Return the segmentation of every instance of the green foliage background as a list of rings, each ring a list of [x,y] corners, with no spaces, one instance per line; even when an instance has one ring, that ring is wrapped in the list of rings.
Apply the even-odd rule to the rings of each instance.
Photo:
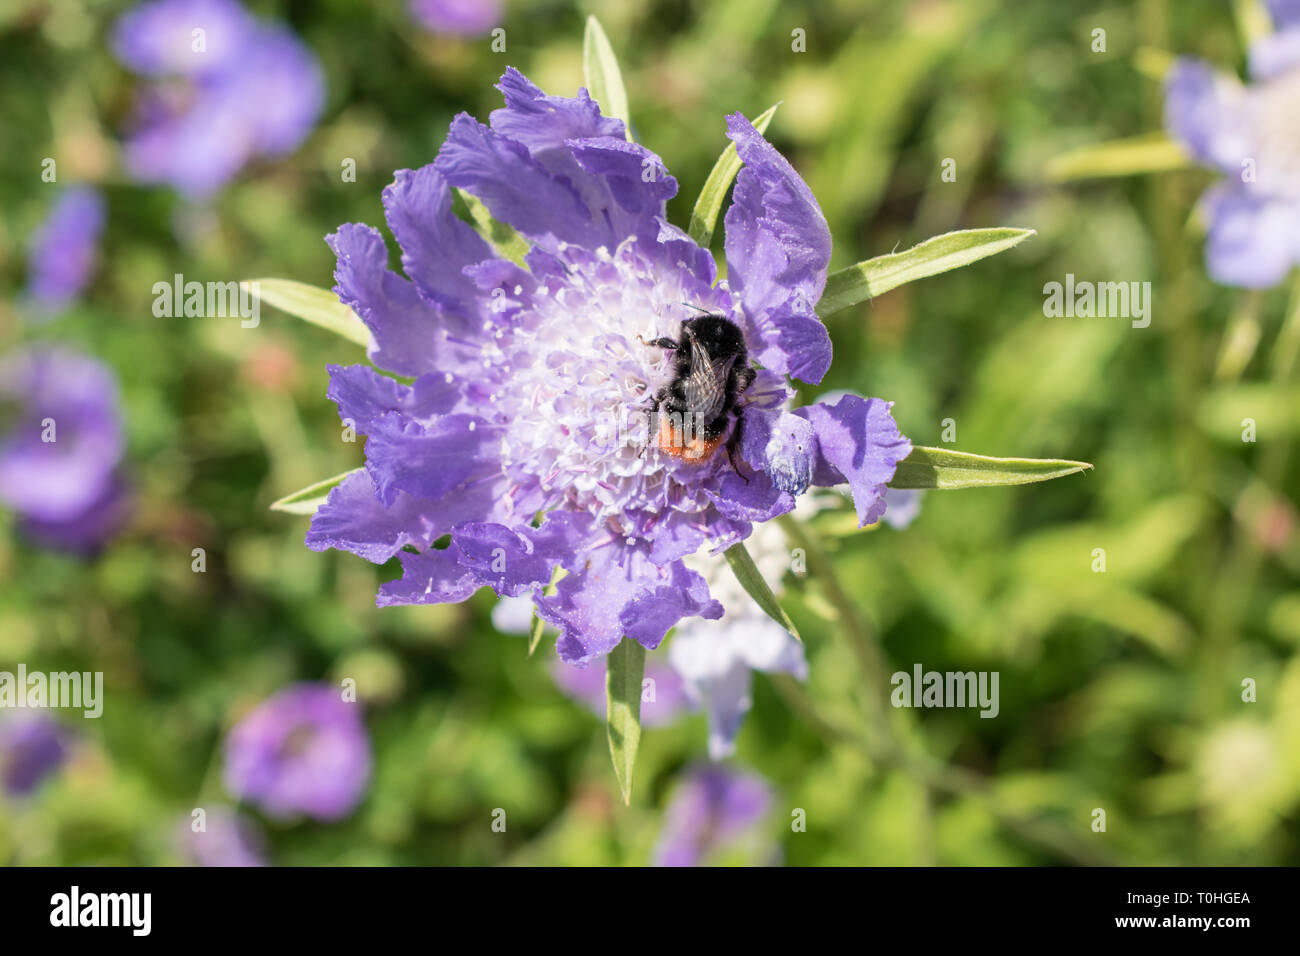
[[[1160,129],[1160,85],[1137,68],[1142,48],[1198,54],[1239,70],[1244,46],[1230,5],[1142,2],[653,0],[507,0],[506,46],[421,33],[394,0],[256,0],[254,11],[288,20],[322,60],[330,89],[323,121],[293,158],[248,169],[206,210],[124,179],[116,142],[136,84],[106,50],[117,0],[7,0],[0,12],[0,350],[37,337],[65,340],[104,358],[122,378],[137,513],[128,531],[92,563],[52,556],[26,545],[0,515],[0,668],[104,670],[109,699],[101,721],[68,720],[79,740],[71,766],[29,800],[0,803],[0,862],[15,864],[175,863],[174,830],[193,808],[221,801],[219,741],[242,712],[291,680],[358,678],[378,763],[364,804],[342,825],[263,822],[277,864],[644,864],[680,771],[706,753],[703,717],[645,732],[632,807],[620,803],[600,720],[553,686],[549,646],[529,660],[523,639],[494,632],[486,592],[459,607],[375,609],[374,589],[396,570],[302,547],[306,521],[266,510],[282,494],[361,463],[361,446],[342,443],[323,367],[358,359],[354,346],[267,308],[256,331],[228,319],[155,319],[151,286],[177,273],[202,281],[274,275],[330,286],[333,258],[321,238],[345,220],[382,224],[380,193],[394,169],[430,162],[455,112],[484,116],[500,102],[492,84],[509,63],[555,94],[580,86],[583,20],[598,13],[622,63],[637,138],[662,156],[682,187],[669,213],[680,226],[725,141],[723,115],[783,103],[768,134],[811,184],[833,228],[835,268],[956,228],[1015,224],[1040,233],[1011,252],[895,291],[829,320],[837,357],[823,390],[849,388],[892,399],[902,430],[918,444],[938,445],[948,417],[963,451],[1092,460],[1095,472],[1031,487],[932,493],[910,530],[847,531],[840,515],[818,519],[840,577],[881,640],[890,669],[999,670],[1001,715],[950,709],[902,714],[904,732],[936,758],[987,777],[988,797],[952,795],[821,736],[760,674],[736,761],[768,777],[779,797],[759,835],[793,864],[1038,864],[1074,861],[1005,818],[1046,822],[1096,856],[1120,863],[1300,863],[1300,556],[1287,451],[1300,425],[1294,388],[1270,379],[1268,355],[1288,304],[1285,290],[1249,298],[1205,279],[1194,202],[1211,176],[1194,171],[1053,185],[1047,165],[1074,147]],[[47,328],[26,325],[13,302],[24,281],[25,243],[57,193],[39,178],[45,156],[57,158],[60,182],[99,181],[111,205],[101,271],[82,304]],[[790,579],[790,609],[809,645],[809,697],[843,723],[862,729],[862,681],[821,582]],[[1072,273],[1082,279],[1153,282],[1152,327],[1134,330],[1124,319],[1045,319],[1042,286]],[[1254,308],[1263,337],[1238,382],[1214,372],[1233,317]],[[1240,418],[1261,423],[1258,443],[1241,442]],[[791,809],[807,810],[807,833],[790,832]],[[207,549],[207,573],[191,573],[194,547]],[[356,159],[357,182],[340,181],[343,158]],[[1241,701],[1245,677],[1258,681],[1258,702]],[[806,29],[807,53],[791,52],[793,29]],[[492,832],[493,808],[507,810],[508,831]],[[1092,809],[1106,809],[1107,832],[1092,832]],[[956,183],[940,180],[943,159],[956,159]],[[1107,52],[1092,52],[1093,29],[1106,29]],[[1093,573],[1094,548],[1106,549],[1107,572]]]

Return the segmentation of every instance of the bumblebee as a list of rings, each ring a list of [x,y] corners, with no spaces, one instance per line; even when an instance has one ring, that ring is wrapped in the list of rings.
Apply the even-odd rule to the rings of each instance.
[[[657,420],[657,446],[665,453],[689,462],[704,462],[721,446],[730,422],[734,419],[735,425],[726,444],[728,459],[735,468],[732,452],[740,443],[743,423],[739,403],[740,396],[752,385],[757,373],[749,364],[743,333],[737,325],[722,315],[708,313],[683,321],[678,340],[662,337],[643,344],[673,351],[673,376],[655,395],[651,417],[652,430]]]

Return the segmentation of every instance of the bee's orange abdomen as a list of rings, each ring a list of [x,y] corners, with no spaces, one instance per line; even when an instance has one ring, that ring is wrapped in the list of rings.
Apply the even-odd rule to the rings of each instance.
[[[657,444],[661,451],[674,457],[693,462],[700,462],[709,458],[721,443],[721,436],[710,441],[698,435],[693,435],[688,439],[673,423],[668,416],[660,417],[660,424]]]

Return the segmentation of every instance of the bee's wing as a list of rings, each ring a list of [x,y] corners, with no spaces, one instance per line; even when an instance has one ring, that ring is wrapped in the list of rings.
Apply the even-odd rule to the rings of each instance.
[[[691,370],[683,381],[683,390],[689,409],[707,424],[719,415],[724,405],[726,396],[726,384],[735,356],[730,356],[724,361],[714,362],[708,352],[691,336]]]

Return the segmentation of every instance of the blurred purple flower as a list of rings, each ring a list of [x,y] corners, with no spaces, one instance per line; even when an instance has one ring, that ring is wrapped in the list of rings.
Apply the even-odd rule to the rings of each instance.
[[[886,509],[883,518],[884,522],[897,530],[905,530],[920,513],[924,492],[918,489],[902,489],[888,488],[885,493]]]
[[[37,542],[50,547],[83,552],[98,548],[122,526],[128,510],[128,489],[116,472],[124,446],[116,380],[110,369],[97,360],[61,348],[43,347],[14,353],[0,359],[0,501],[18,514],[24,531]]]
[[[709,727],[708,742],[710,759],[721,760],[732,754],[741,725],[752,705],[752,672],[787,673],[802,681],[809,675],[803,645],[761,610],[739,583],[723,558],[705,553],[688,557],[685,562],[704,577],[712,593],[727,611],[720,622],[693,618],[680,623],[668,645],[668,660],[683,680],[686,697],[706,712]],[[746,545],[762,576],[779,596],[784,592],[783,577],[790,568],[790,546],[778,522],[760,524]],[[823,507],[822,495],[806,494],[800,497],[793,513],[794,520],[806,520]]]
[[[178,829],[181,854],[194,865],[205,867],[259,867],[267,865],[263,835],[254,822],[225,806],[205,807],[203,830],[196,831],[193,817],[185,817]]]
[[[23,796],[32,792],[48,777],[59,769],[65,762],[69,749],[66,733],[54,719],[42,713],[31,713],[9,718],[0,723],[0,783],[8,794],[15,796]]]
[[[225,784],[232,794],[255,803],[272,816],[280,818],[301,814],[325,821],[338,820],[350,813],[360,800],[368,784],[372,762],[370,745],[358,704],[343,701],[339,688],[326,684],[299,684],[281,691],[247,714],[231,731],[226,742]]]
[[[690,770],[675,793],[665,813],[664,826],[654,853],[655,866],[695,866],[707,862],[711,856],[734,845],[767,814],[772,802],[772,793],[767,783],[757,775],[735,771],[723,765],[714,764]]]
[[[236,0],[152,0],[133,9],[119,21],[113,45],[121,62],[140,73],[168,78],[148,86],[140,98],[125,150],[126,164],[132,175],[143,182],[168,182],[190,198],[201,199],[216,191],[254,157],[284,155],[296,149],[314,126],[324,104],[324,76],[312,52],[285,28],[253,19]]]
[[[647,660],[644,678],[653,681],[652,700],[646,700],[647,693],[643,691],[640,715],[642,726],[661,726],[669,723],[692,706],[679,673],[670,666],[663,664],[654,653]],[[602,660],[584,668],[557,660],[551,669],[555,682],[569,696],[590,708],[594,713],[603,718],[606,711],[606,668]],[[498,600],[491,614],[493,626],[504,634],[529,635],[533,618],[533,602],[526,597],[505,597]]]
[[[1236,77],[1217,72],[1209,64],[1191,58],[1179,58],[1165,81],[1165,127],[1201,162],[1221,170],[1228,177],[1205,194],[1205,208],[1210,222],[1205,256],[1208,274],[1216,281],[1233,286],[1256,288],[1276,286],[1300,260],[1300,127],[1296,123],[1295,106],[1300,100],[1300,3],[1295,0],[1269,0],[1277,32],[1258,41],[1250,50],[1249,67],[1252,83],[1243,86]]]
[[[418,22],[431,31],[468,35],[474,35],[486,33],[501,22],[504,4],[499,0],[410,0],[411,13]]]
[[[379,605],[461,602],[480,587],[534,600],[539,616],[559,630],[558,653],[571,664],[598,660],[626,635],[653,650],[682,618],[722,615],[702,577],[681,562],[704,545],[718,550],[749,536],[755,524],[789,511],[807,486],[849,483],[862,524],[878,520],[896,463],[910,451],[884,401],[853,396],[784,412],[793,393],[787,375],[818,383],[831,363],[830,335],[815,314],[830,255],[830,231],[812,193],[788,162],[738,113],[727,118],[727,129],[743,163],[725,219],[728,281],[718,284],[714,257],[665,220],[665,203],[677,186],[657,156],[626,138],[622,121],[604,116],[584,90],[575,98],[548,96],[512,68],[499,83],[507,101],[486,126],[463,114],[455,118],[436,162],[415,171],[401,170],[383,198],[408,279],[389,270],[385,240],[373,227],[347,223],[328,239],[338,258],[335,291],[371,329],[374,363],[415,381],[405,386],[365,365],[332,368],[328,394],[367,437],[367,470],[344,481],[314,515],[307,546],[348,550],[377,563],[399,556],[404,574],[380,588]],[[740,327],[755,362],[735,468],[725,452],[690,462],[646,446],[644,427],[652,395],[672,377],[672,358],[646,341],[678,334],[689,311],[683,301],[721,314]],[[452,211],[452,188],[465,190],[532,243],[525,268],[501,256]],[[557,564],[568,571],[551,596],[542,593]],[[449,547],[431,547],[449,533]]]
[[[102,196],[95,188],[76,186],[65,191],[56,201],[47,218],[33,235],[29,244],[27,293],[40,313],[48,317],[64,309],[78,297],[92,277],[98,258],[98,245],[105,221],[105,204]]]
[[[640,721],[643,727],[664,726],[676,718],[691,707],[680,676],[671,666],[656,660],[647,661],[643,681],[643,690],[640,708]],[[581,667],[557,661],[553,664],[552,672],[557,685],[570,696],[587,706],[603,719],[606,712],[606,668],[603,660],[586,667]],[[647,687],[644,681],[654,681]]]

